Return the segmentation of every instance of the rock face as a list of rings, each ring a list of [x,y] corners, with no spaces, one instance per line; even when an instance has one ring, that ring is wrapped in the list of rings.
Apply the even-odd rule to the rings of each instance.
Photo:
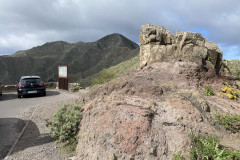
[[[77,151],[76,149],[78,160],[90,160],[95,159],[118,160],[168,160],[172,159],[174,154],[180,153],[187,157],[191,146],[191,140],[189,136],[191,134],[197,135],[203,133],[212,134],[221,137],[221,141],[223,145],[236,149],[240,149],[240,142],[238,137],[233,134],[225,132],[213,124],[214,118],[216,113],[224,113],[224,112],[240,114],[240,109],[239,100],[235,101],[216,96],[204,96],[202,89],[204,85],[212,85],[215,93],[220,92],[224,80],[218,79],[201,84],[178,73],[175,64],[164,62],[157,62],[137,71],[131,72],[124,76],[110,82],[102,86],[95,86],[80,99],[78,103],[83,103],[83,115],[79,129]]]
[[[165,61],[174,62],[181,61],[195,63],[199,71],[208,72],[212,75],[215,74],[219,74],[221,67],[222,53],[216,44],[208,41],[198,33],[186,32],[182,32],[178,31],[176,34],[172,34],[172,33],[161,26],[155,26],[148,24],[141,27],[140,38],[139,37],[140,47],[140,66],[142,67],[151,64],[155,62],[161,62]]]

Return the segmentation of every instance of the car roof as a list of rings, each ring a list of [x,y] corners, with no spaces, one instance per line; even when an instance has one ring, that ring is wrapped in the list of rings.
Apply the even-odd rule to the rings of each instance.
[[[36,78],[40,78],[40,76],[22,76],[21,79],[25,79]]]

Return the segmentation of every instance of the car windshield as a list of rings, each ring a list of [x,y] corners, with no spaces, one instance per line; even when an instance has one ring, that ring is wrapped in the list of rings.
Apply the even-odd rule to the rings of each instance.
[[[37,78],[29,78],[27,79],[22,79],[20,83],[23,84],[27,85],[28,84],[34,83],[35,84],[41,83],[41,79]]]

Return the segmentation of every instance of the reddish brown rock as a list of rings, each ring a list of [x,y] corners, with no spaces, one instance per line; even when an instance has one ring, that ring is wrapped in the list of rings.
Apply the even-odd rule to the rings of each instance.
[[[212,85],[215,92],[220,92],[222,84],[226,80],[218,79],[213,79],[201,82],[197,79],[190,79],[180,73],[180,70],[176,70],[176,64],[158,62],[140,70],[129,73],[125,76],[107,83],[106,85],[93,87],[91,91],[87,93],[84,99],[85,103],[83,106],[83,115],[78,136],[77,154],[79,159],[106,159],[106,157],[118,159],[147,159],[156,160],[161,159],[165,160],[172,159],[173,154],[179,152],[187,156],[191,145],[189,134],[194,134],[205,133],[217,135],[223,138],[223,144],[227,141],[226,138],[231,138],[231,143],[234,135],[225,131],[217,126],[213,125],[215,114],[224,112],[235,113],[240,113],[240,108],[239,101],[234,101],[219,97],[217,95],[209,97],[204,95],[202,85]],[[227,143],[225,144],[239,150],[239,139],[234,138],[236,143],[231,144]]]

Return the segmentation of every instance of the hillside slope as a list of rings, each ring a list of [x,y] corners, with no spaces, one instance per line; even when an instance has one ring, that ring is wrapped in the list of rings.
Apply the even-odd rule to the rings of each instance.
[[[116,78],[124,75],[130,71],[135,70],[139,68],[139,56],[136,56],[130,59],[113,66],[109,68],[106,68],[105,71],[113,75],[112,79],[114,79]],[[80,87],[85,88],[94,85],[93,83],[92,83],[94,79],[99,79],[97,78],[101,77],[101,72],[99,72],[97,73],[92,75],[87,77],[88,78],[81,79],[77,82],[82,86]],[[76,76],[78,75],[73,75]]]
[[[24,51],[20,51],[12,55],[8,56],[0,56],[0,76],[1,74],[0,81],[6,84],[14,83],[23,75],[40,75],[44,81],[57,81],[57,66],[60,65],[66,64],[69,66],[70,80],[71,82],[76,81],[80,79],[85,78],[100,71],[104,68],[107,68],[129,59],[137,55],[139,46],[125,37],[119,34],[112,34],[104,37],[95,42],[90,42],[86,43],[82,42],[79,42],[72,44],[62,41],[47,43],[41,46],[35,47],[29,50]]]

